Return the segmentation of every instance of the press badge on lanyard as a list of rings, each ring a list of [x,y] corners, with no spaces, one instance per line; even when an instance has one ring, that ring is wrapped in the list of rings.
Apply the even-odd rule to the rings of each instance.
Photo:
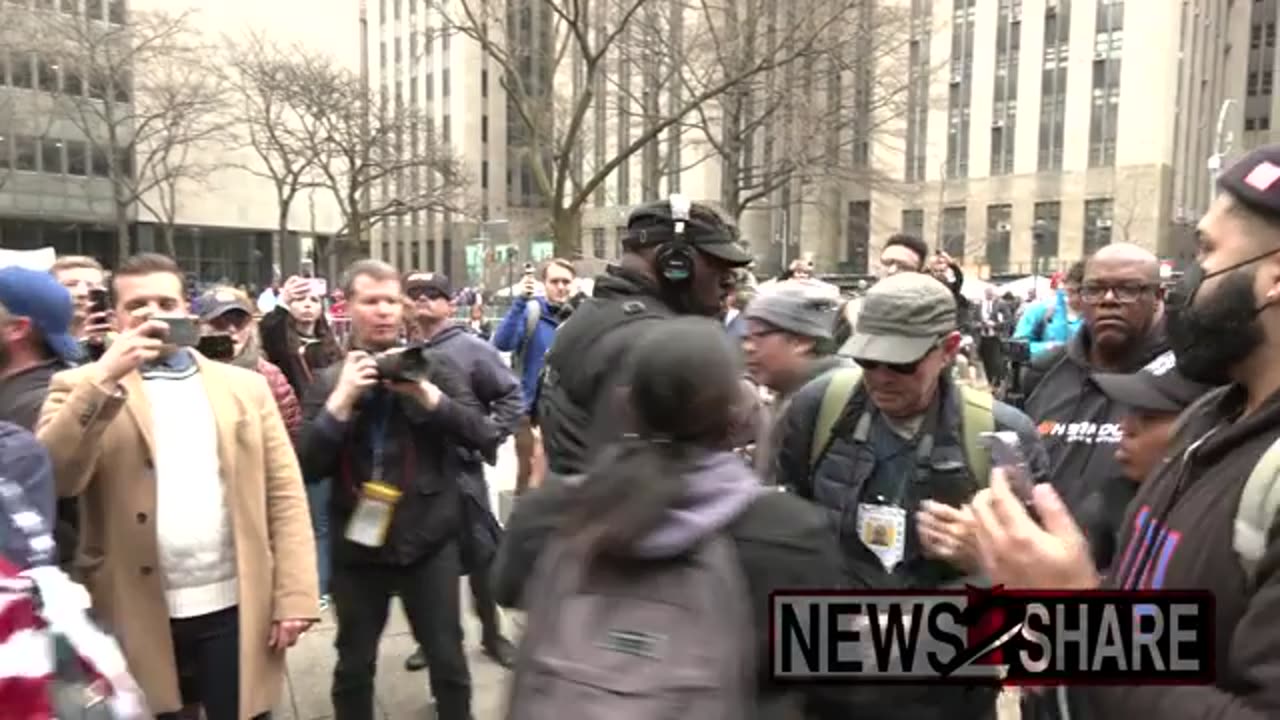
[[[859,538],[879,559],[886,572],[893,572],[894,568],[902,561],[904,555],[906,524],[906,511],[901,507],[889,504],[858,503],[857,530]]]
[[[372,548],[379,548],[385,544],[396,505],[401,496],[400,490],[382,481],[385,435],[389,410],[385,406],[380,421],[374,425],[372,473],[373,479],[363,484],[357,505],[347,524],[345,538],[349,541]]]

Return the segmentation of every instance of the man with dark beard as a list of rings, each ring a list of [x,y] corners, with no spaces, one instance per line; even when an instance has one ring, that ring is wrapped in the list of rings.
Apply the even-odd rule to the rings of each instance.
[[[630,215],[621,259],[596,280],[592,297],[584,301],[569,320],[561,325],[547,358],[538,411],[548,468],[551,473],[578,474],[586,471],[593,449],[617,434],[617,412],[629,371],[629,350],[655,322],[679,315],[718,316],[725,293],[733,289],[734,269],[747,266],[753,258],[737,243],[737,231],[711,208],[693,204],[681,196],[640,207]]]
[[[1121,590],[1174,588],[1208,590],[1215,597],[1212,640],[1217,675],[1211,684],[1194,687],[1115,687],[1074,689],[1069,693],[1074,716],[1100,720],[1221,718],[1256,719],[1280,717],[1280,636],[1273,630],[1280,608],[1280,536],[1275,531],[1280,451],[1280,238],[1280,145],[1254,150],[1222,174],[1219,195],[1199,224],[1198,256],[1168,298],[1168,333],[1178,370],[1192,382],[1229,385],[1205,395],[1183,413],[1163,464],[1144,481],[1129,509],[1118,547],[1120,561],[1103,582],[1093,567],[1086,541],[1051,488],[1036,487],[1035,506],[1040,522],[1032,519],[1001,476],[973,502],[980,556],[992,582],[1012,588],[1091,589],[1102,585]]]
[[[1128,409],[1112,401],[1092,379],[1095,372],[1134,373],[1167,349],[1162,326],[1162,306],[1158,259],[1147,250],[1132,244],[1118,243],[1103,247],[1088,261],[1080,288],[1084,323],[1068,344],[1035,362],[1037,368],[1047,368],[1027,400],[1025,411],[1038,425],[1050,459],[1050,480],[1073,511],[1079,510],[1085,498],[1095,494],[1100,483],[1120,481],[1122,474],[1114,458],[1114,448],[1121,438],[1120,423]]]

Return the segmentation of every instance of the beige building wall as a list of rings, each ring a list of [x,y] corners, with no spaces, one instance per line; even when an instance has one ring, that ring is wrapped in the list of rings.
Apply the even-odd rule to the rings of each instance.
[[[1223,100],[1240,97],[1241,39],[1247,31],[1248,5],[1192,0],[1186,4],[1156,0],[1125,1],[1115,162],[1108,167],[1090,167],[1089,150],[1093,95],[1097,6],[1106,0],[1071,1],[1062,171],[1039,171],[1039,157],[1046,12],[1050,6],[1067,6],[1066,0],[1022,0],[1021,5],[1013,174],[991,175],[991,126],[999,7],[997,2],[976,2],[967,178],[944,180],[948,122],[947,93],[951,75],[953,0],[932,1],[931,59],[942,59],[931,86],[925,182],[878,188],[872,192],[872,259],[886,236],[902,229],[902,210],[924,210],[924,239],[931,245],[939,244],[942,208],[965,207],[965,265],[983,274],[991,270],[986,261],[989,205],[1011,205],[1009,271],[1029,271],[1035,203],[1060,202],[1058,252],[1047,264],[1058,268],[1083,254],[1086,200],[1112,200],[1111,239],[1133,241],[1163,254],[1174,254],[1172,220],[1179,205],[1188,219],[1204,209],[1208,195],[1207,158],[1212,151],[1216,117]],[[886,175],[903,178],[904,154],[890,150],[877,156]],[[845,196],[855,198],[860,188],[845,188]],[[906,132],[904,123],[895,123],[890,132]]]
[[[130,6],[133,11],[193,12],[192,21],[211,45],[257,33],[283,46],[294,44],[331,56],[338,65],[356,71],[359,67],[359,39],[356,4],[350,0],[220,0],[214,4],[188,0],[131,0]],[[272,182],[245,168],[262,168],[261,160],[250,148],[218,147],[193,147],[194,160],[222,166],[203,183],[181,182],[178,187],[177,225],[247,228],[271,232],[277,229],[277,201]],[[341,226],[341,217],[331,193],[317,190],[302,193],[294,202],[290,217],[291,230],[303,234],[331,234]],[[140,219],[151,219],[146,210],[139,210]]]

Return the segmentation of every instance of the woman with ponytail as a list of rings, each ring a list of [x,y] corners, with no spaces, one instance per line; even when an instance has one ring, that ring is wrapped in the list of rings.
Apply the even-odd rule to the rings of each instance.
[[[522,496],[507,524],[506,535],[494,567],[494,590],[500,605],[522,609],[539,556],[549,547],[571,546],[584,553],[587,571],[602,562],[613,572],[643,563],[688,557],[717,535],[729,540],[741,568],[755,634],[757,717],[788,717],[802,698],[772,684],[768,677],[768,603],[771,590],[845,586],[835,535],[819,510],[800,498],[762,486],[754,471],[732,449],[742,401],[740,354],[716,321],[687,317],[661,322],[638,344],[631,358],[630,383],[619,395],[628,433],[600,450],[584,477],[549,476],[542,486]],[[803,688],[809,717],[846,717],[845,693],[833,689]]]

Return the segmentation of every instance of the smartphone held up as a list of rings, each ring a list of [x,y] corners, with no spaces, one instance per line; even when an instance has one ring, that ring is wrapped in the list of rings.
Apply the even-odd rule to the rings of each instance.
[[[1008,431],[987,432],[981,435],[982,441],[990,453],[992,467],[1002,469],[1014,493],[1030,511],[1033,505],[1033,485],[1030,465],[1022,449],[1020,440],[1015,432]]]

